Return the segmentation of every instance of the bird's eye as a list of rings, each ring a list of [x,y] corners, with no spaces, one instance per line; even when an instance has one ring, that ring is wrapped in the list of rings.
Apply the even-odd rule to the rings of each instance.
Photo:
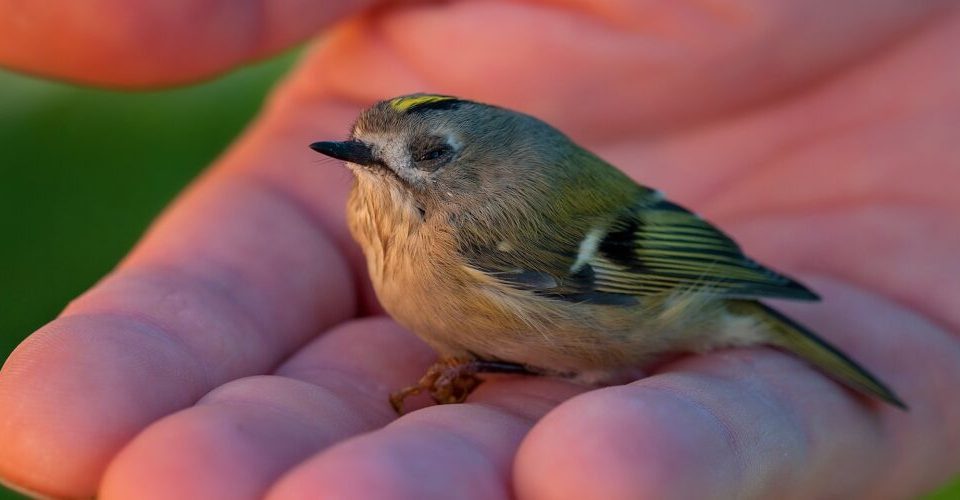
[[[450,152],[449,146],[444,145],[440,145],[416,154],[414,157],[414,162],[420,162],[434,160],[446,155]]]
[[[436,170],[444,164],[452,157],[454,151],[452,147],[440,138],[431,137],[417,142],[411,149],[411,157],[416,167],[422,170],[432,171]]]

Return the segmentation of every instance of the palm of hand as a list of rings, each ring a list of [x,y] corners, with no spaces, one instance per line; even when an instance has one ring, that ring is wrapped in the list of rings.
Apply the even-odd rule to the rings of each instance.
[[[396,9],[341,25],[317,48],[276,94],[263,117],[220,163],[173,207],[115,272],[22,345],[0,373],[0,426],[10,438],[0,453],[0,474],[29,487],[55,494],[90,494],[100,483],[102,497],[222,497],[389,494],[410,498],[583,497],[751,497],[791,490],[797,497],[910,495],[936,484],[959,466],[951,452],[960,442],[960,406],[949,394],[960,380],[957,301],[960,285],[936,278],[957,274],[956,171],[957,75],[949,63],[960,29],[955,11],[934,24],[914,7],[890,7],[793,22],[775,21],[777,11],[669,7],[630,13],[611,3],[598,12],[557,7],[469,3]],[[343,228],[343,203],[349,175],[316,161],[305,146],[314,140],[342,137],[363,102],[415,90],[437,90],[514,107],[545,118],[646,184],[660,188],[730,231],[758,259],[799,276],[824,295],[825,303],[788,310],[849,352],[896,388],[912,407],[908,414],[860,400],[794,359],[763,349],[720,352],[680,360],[631,385],[589,391],[554,379],[506,378],[487,382],[463,405],[424,408],[394,421],[386,394],[416,378],[433,356],[420,342],[381,315],[362,276],[363,264]],[[867,28],[843,38],[838,32],[861,15],[876,16]],[[762,21],[782,23],[783,34],[762,38]],[[497,34],[476,30],[496,22]]]

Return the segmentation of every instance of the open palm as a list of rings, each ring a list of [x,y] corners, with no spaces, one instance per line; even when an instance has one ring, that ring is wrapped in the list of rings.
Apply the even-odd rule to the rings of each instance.
[[[0,64],[96,84],[146,86],[197,80],[321,32],[325,33],[271,100],[260,118],[216,165],[180,197],[118,268],[15,350],[0,373],[0,476],[26,489],[50,495],[113,498],[597,498],[908,497],[936,486],[960,468],[960,340],[960,259],[960,77],[955,59],[960,40],[960,10],[945,2],[861,1],[592,2],[573,0],[380,5],[345,2],[92,1],[0,2]],[[845,350],[890,384],[912,408],[908,413],[860,398],[793,358],[768,349],[733,350],[682,358],[629,385],[591,390],[556,380],[519,377],[490,379],[463,405],[432,406],[396,419],[387,403],[387,393],[416,379],[434,356],[424,345],[381,314],[365,277],[362,259],[346,232],[343,209],[351,176],[334,163],[320,162],[306,146],[316,140],[342,138],[360,109],[378,99],[419,90],[443,92],[515,108],[548,120],[646,185],[655,186],[729,231],[759,260],[797,276],[825,296],[823,304],[782,307]]]

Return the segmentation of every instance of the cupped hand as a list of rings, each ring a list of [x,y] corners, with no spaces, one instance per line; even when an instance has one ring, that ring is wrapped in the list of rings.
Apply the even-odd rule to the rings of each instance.
[[[114,498],[753,498],[907,498],[934,487],[960,470],[960,340],[960,259],[960,98],[955,49],[960,43],[960,10],[946,2],[854,1],[583,2],[579,1],[421,3],[281,2],[95,2],[0,2],[0,63],[27,71],[93,83],[140,86],[194,81],[320,32],[324,34],[275,93],[260,118],[215,165],[174,203],[118,268],[23,343],[0,371],[0,475],[12,485],[45,495]],[[350,173],[308,151],[309,142],[343,137],[359,109],[378,99],[419,90],[442,92],[511,107],[543,117],[646,184],[658,187],[730,231],[757,259],[795,275],[823,293],[823,304],[782,307],[854,356],[907,400],[909,413],[862,399],[795,359],[768,349],[722,351],[678,360],[629,385],[591,390],[553,379],[491,378],[464,405],[428,406],[396,419],[386,402],[389,391],[414,381],[433,358],[429,349],[380,313],[342,219]]]

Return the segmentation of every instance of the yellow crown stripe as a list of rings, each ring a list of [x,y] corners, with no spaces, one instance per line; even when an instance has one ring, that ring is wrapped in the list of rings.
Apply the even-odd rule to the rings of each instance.
[[[415,96],[408,96],[395,98],[389,102],[392,108],[399,112],[404,112],[413,107],[418,105],[449,100],[455,100],[458,98],[442,95],[419,95]]]

